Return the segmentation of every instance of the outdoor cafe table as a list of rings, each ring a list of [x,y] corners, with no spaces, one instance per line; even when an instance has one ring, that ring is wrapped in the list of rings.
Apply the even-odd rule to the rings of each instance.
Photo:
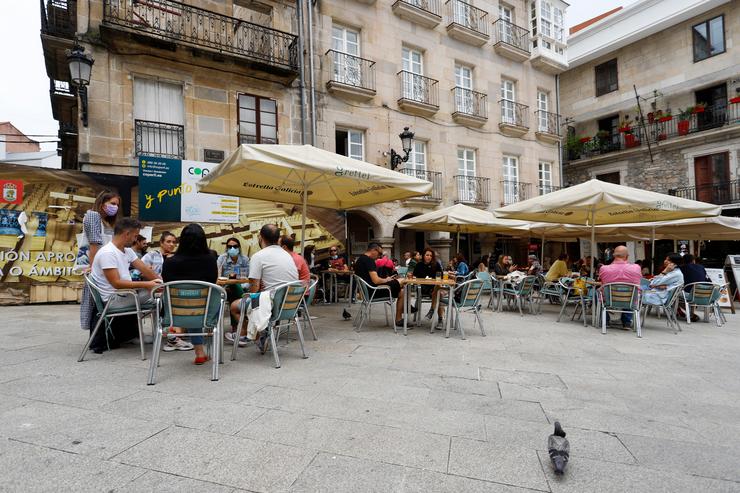
[[[246,278],[227,278],[219,277],[217,280],[217,285],[222,286],[232,285],[239,284],[248,284],[249,280]]]
[[[422,278],[406,278],[403,286],[404,292],[404,312],[403,316],[404,324],[403,328],[404,332],[404,335],[407,335],[408,323],[408,316],[410,309],[410,304],[409,287],[413,285],[418,292],[422,286],[436,286],[442,288],[437,291],[437,308],[439,308],[439,304],[441,300],[441,293],[442,289],[452,289],[456,283],[453,275],[450,278],[446,280],[442,279]],[[452,311],[451,305],[448,305],[448,307],[445,324],[449,324]],[[434,330],[432,325],[431,333]]]
[[[326,286],[327,288],[326,278],[327,274],[331,280],[331,289],[329,293],[329,302],[332,302],[332,290],[334,294],[333,298],[334,302],[338,302],[338,289],[337,276],[349,276],[349,289],[347,297],[351,306],[351,302],[353,293],[353,276],[354,272],[351,270],[329,269],[321,271],[321,272],[324,289],[324,301],[327,302],[326,297]]]

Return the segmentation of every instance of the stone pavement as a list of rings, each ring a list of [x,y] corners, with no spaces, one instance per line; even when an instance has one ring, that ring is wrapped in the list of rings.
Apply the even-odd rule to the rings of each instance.
[[[370,327],[358,334],[341,317],[341,306],[318,306],[313,309],[320,341],[308,341],[309,359],[302,361],[296,341],[281,349],[282,369],[274,369],[270,355],[260,356],[252,346],[242,350],[240,360],[223,364],[220,382],[211,382],[209,368],[192,366],[192,353],[164,353],[156,386],[145,386],[147,362],[139,361],[135,345],[75,362],[85,338],[77,326],[77,305],[2,307],[4,322],[0,339],[0,491],[132,491],[449,492],[612,492],[679,492],[740,491],[740,316],[728,315],[729,323],[722,328],[702,323],[689,325],[677,336],[660,320],[649,318],[641,341],[633,333],[613,328],[605,336],[576,322],[555,323],[555,308],[547,305],[542,316],[484,312],[489,337],[469,329],[467,341],[417,328],[404,337],[383,326],[379,309]],[[571,461],[563,478],[552,475],[545,446],[555,418],[562,422],[572,446]]]

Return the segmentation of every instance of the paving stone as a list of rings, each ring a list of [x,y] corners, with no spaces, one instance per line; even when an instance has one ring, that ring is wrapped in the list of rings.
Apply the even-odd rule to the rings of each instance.
[[[427,403],[430,407],[452,411],[461,411],[483,415],[506,416],[523,420],[539,422],[547,422],[546,416],[538,402],[501,399],[496,397],[484,396],[441,391],[431,391]]]
[[[153,471],[149,471],[122,487],[116,489],[115,493],[155,492],[160,493],[179,493],[187,491],[202,491],[212,493],[230,493],[234,491],[234,488],[210,482],[206,482],[175,475],[157,472]]]

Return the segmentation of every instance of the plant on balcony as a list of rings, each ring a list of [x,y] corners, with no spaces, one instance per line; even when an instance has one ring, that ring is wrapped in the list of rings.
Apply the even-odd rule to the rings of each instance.
[[[704,112],[707,105],[703,102],[699,102],[701,103],[697,103],[693,108],[692,112],[695,113],[702,113]]]
[[[620,121],[619,126],[619,132],[627,134],[632,132],[631,125],[633,123],[631,119],[627,115]]]
[[[729,103],[732,104],[736,104],[740,103],[740,96],[739,96],[729,99]]]
[[[605,130],[601,130],[599,131],[598,131],[595,137],[597,139],[601,141],[603,141],[607,140],[610,136],[610,132],[609,132]]]
[[[661,112],[661,115],[658,119],[659,122],[662,123],[668,122],[672,120],[672,115],[670,110],[666,110],[665,114]]]
[[[631,148],[638,147],[641,143],[639,139],[633,134],[631,132],[629,133],[625,133],[624,140],[625,138],[625,147],[627,148]]]
[[[580,137],[579,140],[580,143],[583,144],[587,143],[592,139],[589,137]]]
[[[679,109],[678,122],[678,134],[683,136],[688,134],[690,125],[690,120],[692,113],[693,115],[694,107],[690,106],[685,109]]]

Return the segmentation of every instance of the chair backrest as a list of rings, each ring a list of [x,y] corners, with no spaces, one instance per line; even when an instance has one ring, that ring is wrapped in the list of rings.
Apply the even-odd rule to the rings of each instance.
[[[476,277],[483,282],[483,289],[486,290],[491,290],[492,288],[492,279],[490,273],[486,271],[480,271],[479,273],[478,271]]]
[[[697,282],[691,283],[684,287],[688,289],[687,298],[691,304],[702,306],[708,306],[712,303],[715,290],[718,286],[710,282]]]
[[[406,277],[407,274],[409,269],[407,269],[409,268],[404,266],[400,266],[396,268],[396,272],[398,273],[399,277]]]
[[[354,275],[355,282],[355,286],[359,286],[362,297],[362,299],[368,302],[372,301],[378,287],[374,287],[369,285],[365,280],[358,276]],[[384,298],[384,302],[388,300]],[[387,291],[384,292],[387,293]]]
[[[483,281],[479,279],[472,279],[459,285],[455,289],[455,294],[460,291],[460,301],[456,304],[461,307],[468,307],[477,305],[483,289]]]
[[[601,289],[603,307],[619,310],[635,310],[639,309],[640,294],[640,287],[636,285],[625,283],[613,283],[604,285]]]
[[[729,293],[730,287],[729,282],[723,285],[719,285],[715,284],[711,299],[711,304],[715,303],[722,297],[723,293]]]
[[[155,292],[162,291],[161,303],[163,307],[163,324],[168,327],[173,326],[189,329],[212,328],[218,323],[223,311],[223,307],[227,297],[225,290],[218,285],[200,281],[171,281],[155,288]]]
[[[519,284],[518,289],[520,295],[527,296],[530,294],[533,289],[536,280],[536,276],[531,275],[523,277]]]
[[[291,320],[295,317],[307,288],[301,281],[293,281],[293,282],[282,284],[272,289],[274,292],[272,309],[271,322],[282,320]]]
[[[306,305],[311,305],[315,297],[317,290],[317,286],[319,281],[319,277],[313,273],[310,277],[310,283],[308,289],[308,295],[306,299]]]
[[[671,289],[671,293],[665,302],[664,306],[669,307],[674,307],[679,300],[680,295],[683,290],[682,284]]]
[[[89,289],[97,310],[99,314],[103,312],[105,304],[100,293],[99,288],[92,279],[90,272],[84,274],[84,279]]]

